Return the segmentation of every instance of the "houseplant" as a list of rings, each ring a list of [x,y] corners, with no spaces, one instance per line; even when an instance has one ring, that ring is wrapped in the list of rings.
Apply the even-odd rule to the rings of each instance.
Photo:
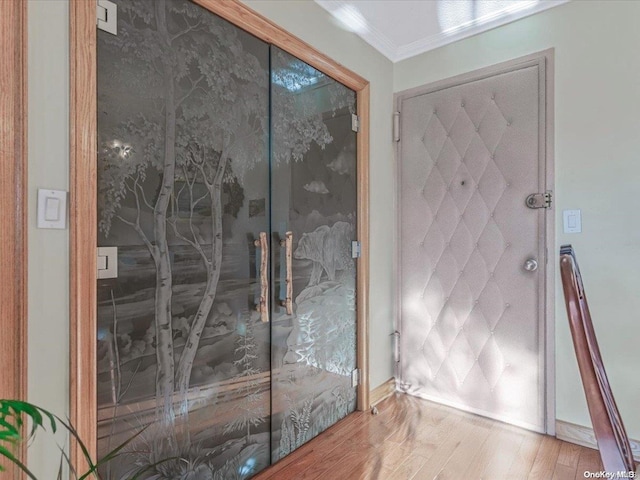
[[[64,429],[72,439],[78,443],[89,469],[83,473],[78,472],[69,457],[64,447],[60,446],[61,457],[57,475],[58,480],[63,479],[64,465],[68,466],[72,478],[76,480],[99,479],[98,468],[124,453],[124,449],[139,435],[143,432],[144,428],[96,461],[93,460],[86,446],[79,437],[73,426],[56,415],[40,407],[24,401],[0,399],[0,458],[5,458],[15,465],[26,474],[29,479],[38,480],[34,474],[14,453],[16,447],[33,439],[37,432],[43,430],[54,435],[60,428]],[[146,472],[160,463],[173,459],[173,458],[163,460],[152,465],[147,465],[134,472],[127,480],[137,480]],[[23,427],[30,423],[28,437],[23,438]],[[0,472],[4,470],[0,465]]]

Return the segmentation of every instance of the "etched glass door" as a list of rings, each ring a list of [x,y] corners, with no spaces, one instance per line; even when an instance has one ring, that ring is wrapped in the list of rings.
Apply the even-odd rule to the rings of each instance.
[[[249,478],[354,410],[356,397],[350,378],[356,362],[355,263],[349,250],[356,233],[356,135],[351,128],[351,116],[355,111],[355,93],[309,66],[187,0],[117,0],[117,35],[98,30],[98,251],[99,255],[97,355],[98,457],[130,439],[121,456],[99,469],[104,480],[130,478],[211,480]]]
[[[277,461],[354,410],[356,401],[356,392],[351,380],[356,364],[355,261],[351,256],[351,243],[356,237],[356,134],[352,129],[352,115],[355,111],[355,93],[302,61],[273,46],[271,56],[272,207],[272,276],[274,284],[272,302],[272,459]]]
[[[258,278],[266,245],[268,226],[268,167],[269,46],[200,7],[185,0],[119,0],[118,5],[118,36],[98,31],[98,120],[99,246],[117,247],[117,278],[98,280],[98,370],[97,374],[98,452],[101,456],[137,433],[122,455],[101,470],[102,479],[130,478],[133,472],[147,468],[141,478],[168,479],[227,479],[248,477],[270,463],[270,330],[255,306],[260,297]]]

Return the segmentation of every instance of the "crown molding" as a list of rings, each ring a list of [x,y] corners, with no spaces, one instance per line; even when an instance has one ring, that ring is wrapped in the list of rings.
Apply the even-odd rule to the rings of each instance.
[[[471,23],[460,27],[454,31],[445,31],[408,44],[401,45],[396,48],[394,57],[392,61],[397,62],[469,37],[491,30],[549,9],[569,2],[570,0],[548,0],[543,2],[539,2],[533,6],[508,13],[500,12],[491,16],[479,19],[478,23]]]
[[[398,46],[387,36],[378,29],[365,20],[365,30],[361,32],[353,32],[372,46],[390,60],[393,61],[397,54]],[[335,17],[334,12],[344,9],[350,5],[345,0],[315,0],[316,3],[328,12]]]
[[[393,62],[397,62],[443,46],[513,22],[557,6],[570,2],[572,0],[546,0],[538,2],[527,8],[523,8],[510,12],[498,12],[465,24],[453,29],[423,38],[411,43],[399,45],[395,44],[390,38],[365,20],[363,25],[362,19],[358,18],[357,23],[362,25],[362,31],[353,31],[360,37]],[[343,0],[315,0],[316,3],[331,14],[339,10],[348,11],[349,2]]]

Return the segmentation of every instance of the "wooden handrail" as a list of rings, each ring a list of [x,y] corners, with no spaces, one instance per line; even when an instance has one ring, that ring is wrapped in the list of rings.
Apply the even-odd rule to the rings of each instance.
[[[595,436],[604,468],[608,472],[633,472],[636,468],[629,440],[613,395],[604,366],[593,326],[581,275],[572,245],[562,245],[560,252],[560,267],[566,307],[575,351]]]

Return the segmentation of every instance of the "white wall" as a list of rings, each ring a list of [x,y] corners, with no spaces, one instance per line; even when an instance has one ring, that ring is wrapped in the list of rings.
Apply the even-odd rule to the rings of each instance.
[[[65,0],[29,0],[28,7],[28,214],[29,267],[28,272],[28,308],[29,312],[28,335],[28,399],[65,418],[68,410],[69,330],[69,230],[42,230],[36,228],[37,188],[68,190],[69,164],[69,84],[68,5]],[[60,457],[54,445],[36,442],[29,450],[29,466],[41,478],[51,478],[51,471],[56,471]]]
[[[572,242],[577,252],[603,357],[617,402],[629,434],[633,438],[640,439],[640,378],[637,373],[640,359],[640,232],[637,207],[640,190],[640,30],[640,2],[614,1],[576,1],[398,63],[394,67],[394,91],[400,91],[552,47],[555,48],[555,207],[557,236],[552,261],[557,262],[559,245]],[[556,307],[557,419],[591,426],[569,332],[559,277],[556,281]],[[583,234],[562,234],[562,209],[581,208],[583,217]]]
[[[245,4],[361,76],[370,81],[371,108],[370,155],[370,190],[371,194],[370,213],[370,300],[369,304],[370,324],[370,384],[372,389],[394,376],[392,342],[395,286],[393,264],[395,229],[395,192],[392,143],[391,138],[392,102],[392,63],[382,55],[354,34],[346,31],[337,25],[331,15],[311,0],[244,0]]]

